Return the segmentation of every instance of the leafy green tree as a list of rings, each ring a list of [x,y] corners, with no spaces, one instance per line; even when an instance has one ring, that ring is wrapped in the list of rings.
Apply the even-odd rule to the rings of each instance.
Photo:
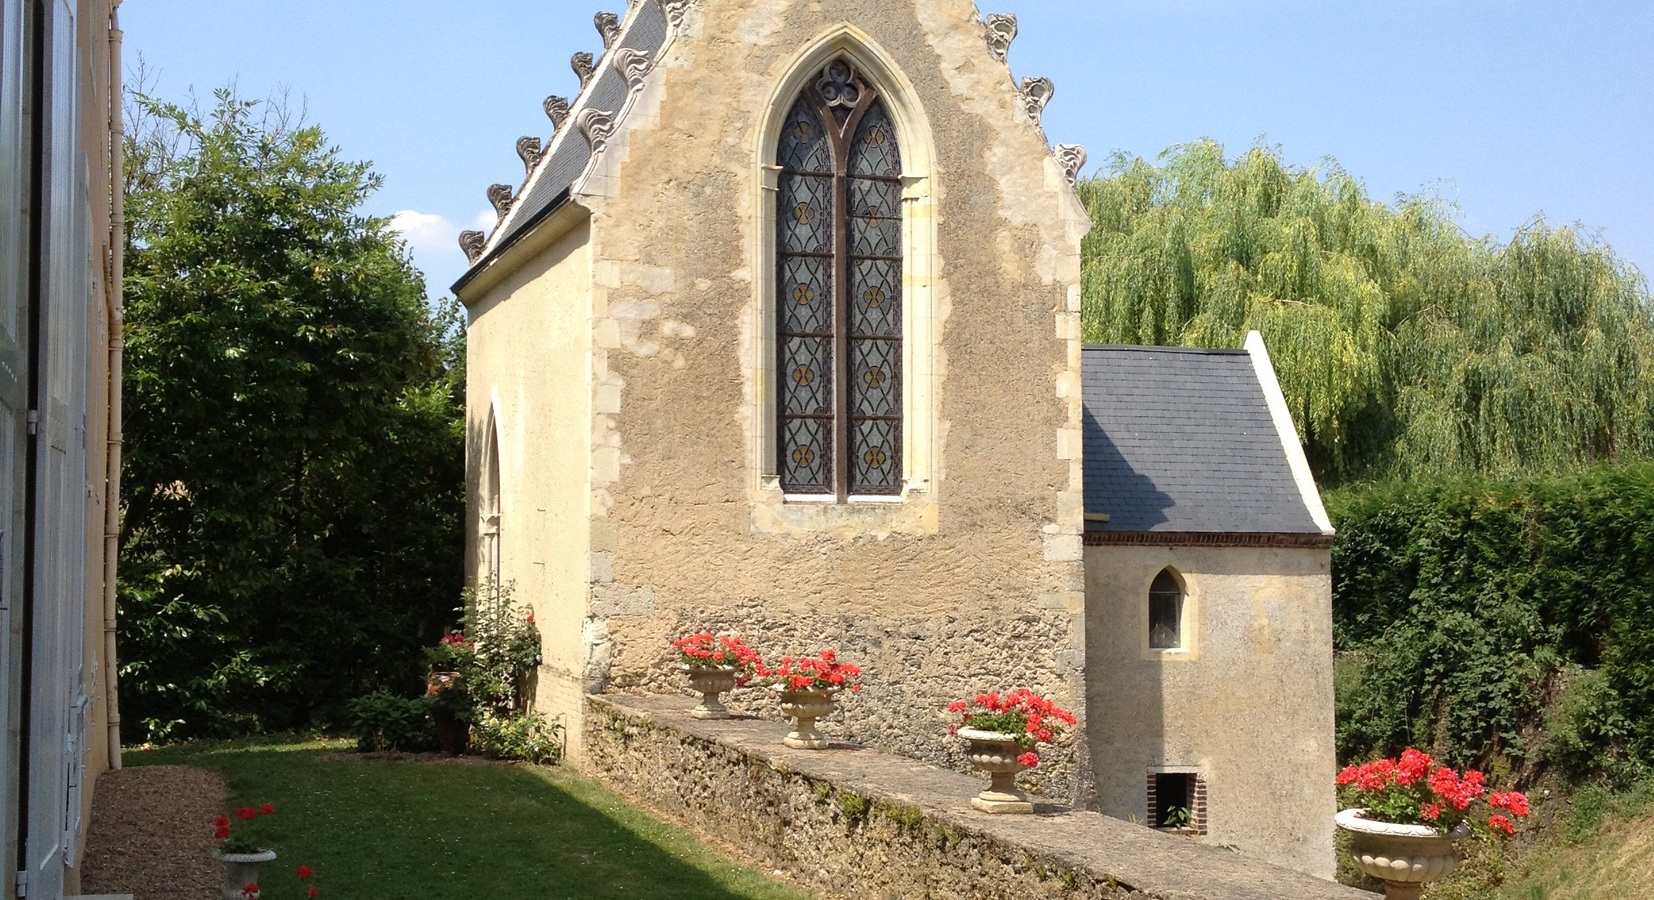
[[[1654,311],[1644,278],[1605,247],[1569,229],[1534,223],[1505,246],[1465,236],[1446,205],[1434,197],[1402,198],[1394,207],[1369,199],[1360,182],[1330,162],[1322,169],[1289,168],[1276,151],[1259,147],[1231,161],[1219,144],[1203,141],[1168,150],[1160,165],[1117,155],[1107,176],[1084,181],[1079,188],[1096,226],[1084,244],[1084,334],[1088,342],[1237,347],[1254,328],[1266,338],[1317,474],[1326,479],[1427,473],[1544,471],[1654,454]]]
[[[463,476],[462,365],[456,314],[427,306],[423,282],[386,220],[362,215],[358,209],[381,182],[367,164],[343,160],[318,128],[292,121],[283,104],[259,104],[221,89],[207,114],[143,97],[136,98],[138,125],[128,143],[126,509],[121,551],[122,700],[127,715],[154,738],[290,727],[339,716],[344,700],[384,685],[402,687],[420,674],[420,648],[436,635],[461,587]]]

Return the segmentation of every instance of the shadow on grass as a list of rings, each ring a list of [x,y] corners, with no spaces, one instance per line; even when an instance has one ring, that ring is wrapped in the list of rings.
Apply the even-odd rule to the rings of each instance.
[[[324,894],[371,900],[441,900],[575,898],[678,898],[685,900],[744,898],[800,900],[808,895],[727,859],[678,827],[661,822],[569,770],[425,758],[363,759],[343,751],[343,744],[206,745],[132,752],[130,763],[195,765],[222,773],[229,785],[233,804],[271,802],[278,812],[264,824],[281,857],[264,874],[265,897],[300,896],[292,868],[302,863],[316,868]]]

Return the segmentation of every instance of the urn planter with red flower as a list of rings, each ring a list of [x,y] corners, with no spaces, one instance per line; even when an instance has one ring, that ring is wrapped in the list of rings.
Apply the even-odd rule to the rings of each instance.
[[[783,743],[792,749],[825,750],[830,746],[830,740],[816,728],[816,721],[832,713],[836,697],[844,691],[860,692],[862,670],[855,665],[837,660],[835,650],[827,649],[812,657],[787,657],[766,677],[772,688],[780,694],[780,704],[783,714],[795,720],[795,727],[784,739]]]
[[[989,774],[991,784],[970,801],[973,808],[991,814],[1025,814],[1034,812],[1032,801],[1016,788],[1016,777],[1021,771],[1038,765],[1037,745],[1054,740],[1066,726],[1075,724],[1076,717],[1029,690],[1019,689],[1003,694],[995,693],[979,694],[970,701],[959,701],[949,704],[949,712],[961,715],[961,721],[951,729],[955,735],[968,741],[967,758],[975,769]]]
[[[1015,734],[961,727],[956,735],[968,741],[967,758],[975,769],[988,773],[991,785],[971,799],[971,806],[984,812],[999,814],[1033,813],[1033,803],[1016,786],[1016,777],[1025,767],[1022,758],[1026,752]]]
[[[672,646],[678,650],[681,658],[681,670],[687,674],[692,688],[703,697],[691,714],[694,718],[706,720],[729,719],[731,714],[721,701],[721,695],[749,682],[754,675],[768,675],[769,671],[758,654],[745,645],[739,638],[726,636],[718,637],[708,632],[702,632],[673,641]]]
[[[1350,836],[1350,860],[1359,871],[1386,884],[1386,900],[1418,900],[1424,885],[1448,877],[1458,865],[1456,842],[1478,831],[1493,836],[1514,834],[1513,818],[1525,818],[1529,812],[1528,799],[1520,792],[1486,793],[1484,774],[1473,769],[1462,773],[1438,764],[1426,753],[1410,748],[1397,759],[1383,759],[1342,770],[1337,778],[1342,800],[1351,806],[1336,814],[1336,825]]]
[[[228,815],[218,815],[214,822],[214,837],[218,844],[214,855],[225,867],[225,884],[220,896],[224,900],[240,900],[257,894],[248,895],[245,890],[248,885],[257,885],[259,866],[278,857],[262,833],[262,820],[276,812],[271,803],[262,803],[258,807],[241,806]]]
[[[259,867],[278,858],[276,852],[269,847],[269,842],[260,832],[263,821],[277,812],[272,804],[265,802],[256,807],[242,806],[231,814],[217,816],[214,823],[214,837],[218,844],[214,855],[225,867],[225,883],[220,895],[221,900],[261,900]],[[295,871],[296,879],[304,886],[304,895],[313,898],[320,897],[320,892],[311,880],[315,872],[309,865],[299,865]]]

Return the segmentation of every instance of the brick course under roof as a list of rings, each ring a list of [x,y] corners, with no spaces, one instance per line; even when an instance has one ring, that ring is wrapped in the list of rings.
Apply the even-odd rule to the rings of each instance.
[[[1155,347],[1093,346],[1084,348],[1083,363],[1085,508],[1088,514],[1107,514],[1109,522],[1088,522],[1088,530],[1114,532],[1210,532],[1288,534],[1319,533],[1295,479],[1248,352]]]

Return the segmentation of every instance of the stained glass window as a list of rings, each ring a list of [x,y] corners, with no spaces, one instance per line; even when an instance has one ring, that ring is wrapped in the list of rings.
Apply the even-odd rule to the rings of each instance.
[[[803,91],[786,118],[778,147],[777,236],[778,460],[783,490],[793,495],[899,495],[902,484],[902,367],[903,287],[901,158],[895,128],[881,100],[847,62],[835,60]]]

